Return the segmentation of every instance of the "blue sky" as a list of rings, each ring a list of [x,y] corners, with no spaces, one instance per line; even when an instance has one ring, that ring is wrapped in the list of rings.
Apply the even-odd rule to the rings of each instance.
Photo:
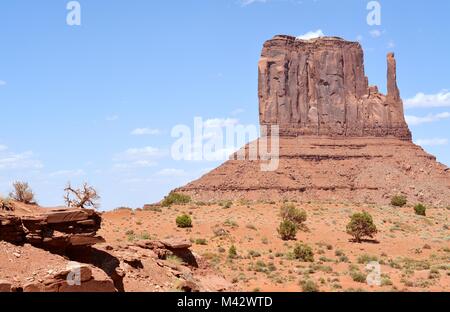
[[[377,84],[384,92],[386,81],[385,54],[395,50],[398,66],[398,83],[407,107],[406,112],[415,140],[442,162],[450,165],[449,142],[450,134],[450,42],[448,38],[450,1],[381,1],[381,26],[369,26],[366,21],[368,1],[282,0],[251,1],[227,0],[131,1],[81,0],[81,26],[66,25],[66,4],[70,1],[60,0],[45,1],[5,0],[0,2],[0,193],[7,194],[13,180],[29,180],[42,206],[62,204],[63,188],[69,180],[75,184],[87,181],[97,187],[102,197],[102,209],[110,209],[124,205],[134,207],[159,200],[170,190],[200,176],[221,162],[195,161],[175,161],[170,156],[170,149],[174,141],[170,130],[177,124],[192,125],[195,116],[219,122],[238,122],[244,124],[258,124],[257,64],[264,41],[278,34],[302,35],[311,31],[361,41],[365,51],[366,72],[372,84]]]

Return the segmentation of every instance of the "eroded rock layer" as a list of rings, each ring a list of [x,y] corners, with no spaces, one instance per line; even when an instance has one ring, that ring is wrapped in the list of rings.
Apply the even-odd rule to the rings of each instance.
[[[426,153],[423,149],[410,142],[394,138],[347,138],[343,139],[311,137],[285,137],[280,139],[280,156],[277,170],[267,172],[261,171],[261,161],[239,160],[230,160],[201,178],[176,191],[191,195],[194,199],[206,201],[228,199],[233,200],[240,199],[269,201],[281,200],[351,202],[361,202],[381,204],[389,204],[392,196],[399,194],[405,194],[411,202],[421,202],[434,206],[446,207],[450,205],[450,172],[447,167],[437,162],[435,157]]]
[[[68,247],[90,246],[104,241],[96,235],[101,225],[101,216],[96,211],[85,209],[77,209],[61,208],[59,209],[49,209],[29,214],[15,213],[0,213],[0,240],[16,244],[21,244],[28,243],[38,247],[56,251],[63,251]]]
[[[281,135],[310,135],[356,137],[371,136],[381,137],[392,136],[402,139],[411,140],[411,134],[404,119],[403,106],[396,80],[396,61],[393,53],[388,54],[388,94],[384,95],[378,92],[378,87],[369,87],[364,68],[364,55],[360,44],[333,37],[328,37],[309,40],[301,40],[288,36],[277,36],[265,43],[259,65],[259,78],[260,124],[265,125],[279,125]]]

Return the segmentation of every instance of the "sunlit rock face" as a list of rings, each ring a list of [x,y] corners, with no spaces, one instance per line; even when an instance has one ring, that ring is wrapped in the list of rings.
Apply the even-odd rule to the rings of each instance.
[[[309,40],[300,40],[290,36],[276,36],[264,44],[259,66],[259,93],[260,124],[265,125],[279,125],[281,134],[287,136],[308,135],[358,137],[370,136],[381,137],[390,136],[410,140],[411,134],[404,119],[403,106],[396,80],[396,62],[393,53],[388,54],[388,94],[384,95],[378,92],[378,87],[369,87],[364,68],[364,54],[360,44],[333,37],[326,37]]]

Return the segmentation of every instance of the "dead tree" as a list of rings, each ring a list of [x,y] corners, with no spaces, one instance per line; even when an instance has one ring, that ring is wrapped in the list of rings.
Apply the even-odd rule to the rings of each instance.
[[[75,208],[87,209],[91,208],[96,209],[99,207],[99,203],[100,197],[94,187],[90,186],[85,182],[81,188],[76,189],[72,188],[70,182],[65,189],[66,194],[64,195],[64,199],[68,207]]]

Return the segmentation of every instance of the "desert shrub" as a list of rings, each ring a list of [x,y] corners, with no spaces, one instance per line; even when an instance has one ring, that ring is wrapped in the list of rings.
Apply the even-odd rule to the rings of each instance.
[[[291,221],[287,220],[283,220],[280,224],[278,228],[278,232],[282,239],[283,240],[287,241],[288,240],[295,240],[298,229],[296,224]]]
[[[366,283],[367,277],[367,275],[359,271],[355,270],[354,270],[350,272],[350,277],[351,277],[353,281],[360,283]]]
[[[160,206],[154,205],[144,205],[143,210],[143,211],[150,212],[148,211],[155,212],[162,212],[162,208],[161,210]]]
[[[233,245],[229,248],[228,253],[228,258],[233,259],[237,258],[238,254],[237,253],[237,248]]]
[[[239,227],[238,223],[235,221],[231,219],[227,219],[226,221],[225,219],[224,226],[226,226],[230,227],[235,228]]]
[[[319,288],[315,282],[311,280],[304,280],[300,282],[301,287],[303,292],[319,292]]]
[[[176,218],[176,223],[179,228],[188,228],[192,227],[192,220],[190,216],[185,214],[183,215],[181,215]]]
[[[417,204],[414,208],[415,214],[418,215],[422,216],[426,216],[426,209],[427,209],[425,205],[418,203],[420,204]]]
[[[195,242],[197,245],[207,245],[207,240],[205,239],[196,239]]]
[[[307,220],[307,213],[303,210],[297,209],[295,205],[291,203],[285,203],[281,208],[281,216],[283,220],[288,220],[298,225],[299,226]]]
[[[405,196],[401,195],[396,195],[391,198],[391,203],[393,206],[400,207],[404,207],[407,203],[407,198]]]
[[[378,261],[378,257],[376,256],[366,254],[362,254],[357,258],[357,262],[360,264],[367,264],[371,262],[376,262]]]
[[[97,192],[95,188],[91,186],[87,183],[84,183],[82,187],[77,189],[73,188],[70,183],[64,190],[66,193],[64,197],[65,202],[68,207],[79,208],[86,209],[91,208],[95,209],[99,207],[99,203],[100,197]]]
[[[253,258],[257,258],[261,257],[261,253],[255,250],[249,250],[248,253],[249,257]]]
[[[187,195],[173,192],[171,192],[168,196],[167,195],[161,203],[161,205],[164,207],[168,207],[175,204],[186,204],[191,202],[191,197]]]
[[[151,235],[149,234],[150,233],[144,232],[140,234],[139,239],[144,240],[149,240],[151,239]]]
[[[372,238],[378,232],[373,220],[372,216],[366,212],[362,213],[355,213],[351,218],[351,220],[347,226],[347,234],[352,235],[357,243],[361,242],[361,238],[368,237]]]
[[[219,205],[220,206],[224,208],[224,209],[228,209],[232,207],[233,203],[231,200],[227,200],[227,201],[220,202]]]
[[[309,246],[304,244],[300,244],[295,247],[293,252],[295,258],[302,261],[303,262],[314,262],[314,254],[312,248]]]
[[[14,182],[13,185],[13,191],[8,196],[14,200],[27,204],[35,204],[35,196],[28,183],[24,182]]]
[[[14,206],[9,198],[4,198],[0,197],[0,211],[14,211]]]

